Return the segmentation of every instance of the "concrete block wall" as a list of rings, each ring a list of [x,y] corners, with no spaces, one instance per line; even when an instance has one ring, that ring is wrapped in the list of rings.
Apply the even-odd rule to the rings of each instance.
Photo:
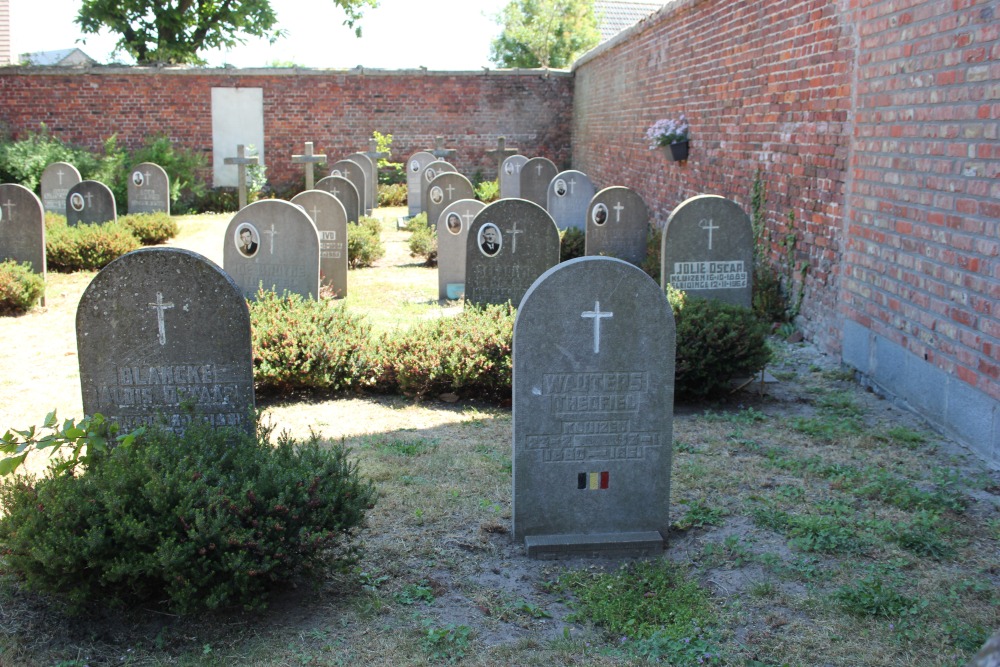
[[[291,163],[291,155],[301,153],[307,140],[314,142],[316,152],[326,154],[334,161],[355,152],[366,151],[373,130],[393,135],[392,160],[403,161],[416,151],[434,147],[435,136],[444,136],[447,147],[459,150],[453,161],[460,172],[472,178],[478,170],[487,178],[496,178],[496,163],[484,153],[496,146],[498,136],[506,136],[506,144],[529,156],[542,155],[562,164],[569,164],[572,78],[568,73],[524,70],[497,72],[440,72],[364,70],[339,71],[302,69],[235,70],[217,69],[99,67],[68,72],[64,68],[0,68],[0,124],[15,137],[45,124],[54,135],[72,143],[99,150],[105,138],[117,133],[119,145],[137,149],[149,135],[166,134],[179,145],[206,153],[211,165],[212,133],[211,89],[217,87],[263,88],[265,145],[269,183],[283,189],[304,180],[302,167]]]

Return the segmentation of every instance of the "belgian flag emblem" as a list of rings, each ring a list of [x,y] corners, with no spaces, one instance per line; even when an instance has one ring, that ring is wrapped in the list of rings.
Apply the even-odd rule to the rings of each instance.
[[[603,471],[601,472],[582,472],[578,473],[577,486],[578,490],[607,490],[609,487],[609,471]]]

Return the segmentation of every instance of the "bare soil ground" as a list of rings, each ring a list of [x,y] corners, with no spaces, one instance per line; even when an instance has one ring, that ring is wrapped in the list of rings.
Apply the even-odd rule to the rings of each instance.
[[[667,539],[666,559],[684,565],[712,596],[720,615],[719,642],[727,658],[715,665],[962,665],[975,651],[975,642],[1000,624],[1000,474],[985,468],[963,448],[928,429],[918,417],[861,388],[836,362],[808,345],[777,343],[772,384],[752,383],[720,403],[676,406],[671,512],[675,527]],[[604,665],[647,664],[598,628],[575,616],[571,598],[549,585],[568,569],[611,570],[627,560],[529,561],[510,537],[511,416],[509,410],[476,402],[414,401],[398,397],[311,397],[276,400],[265,406],[276,427],[304,437],[314,428],[329,440],[349,443],[381,493],[363,536],[366,555],[354,573],[330,577],[320,588],[287,591],[263,614],[226,613],[197,619],[175,617],[152,608],[119,612],[95,608],[87,618],[67,618],[53,602],[21,590],[9,577],[0,577],[0,665],[419,665],[434,661],[476,665]],[[838,502],[850,508],[860,535],[874,518],[889,520],[903,511],[854,494],[805,464],[814,458],[864,470],[885,470],[927,490],[950,482],[960,487],[964,511],[946,516],[957,555],[943,561],[915,557],[881,541],[862,555],[804,550],[753,519],[752,509],[766,502],[790,511]],[[19,318],[0,318],[0,429],[38,424],[52,408],[65,417],[81,415],[74,327],[75,307],[91,276],[52,274],[46,306]],[[911,595],[943,609],[942,615],[925,612],[913,636],[900,634],[897,618],[853,615],[834,604],[834,591],[876,571]],[[189,219],[175,243],[220,262],[223,220]],[[380,268],[414,264],[397,234]],[[428,277],[412,298],[423,301],[437,279]],[[698,507],[715,510],[711,522],[691,521]],[[847,420],[857,428],[839,431]]]

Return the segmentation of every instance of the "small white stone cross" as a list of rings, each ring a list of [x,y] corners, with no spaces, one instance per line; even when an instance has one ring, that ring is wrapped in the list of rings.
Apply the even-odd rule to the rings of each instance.
[[[620,217],[621,211],[625,209],[619,200],[613,208],[616,212],[616,218],[615,222],[620,222]]]
[[[156,302],[147,304],[150,307],[156,309],[157,313],[158,327],[158,339],[161,346],[166,344],[165,320],[164,315],[164,310],[175,308],[172,302],[163,303],[163,296],[161,292],[156,292]]]

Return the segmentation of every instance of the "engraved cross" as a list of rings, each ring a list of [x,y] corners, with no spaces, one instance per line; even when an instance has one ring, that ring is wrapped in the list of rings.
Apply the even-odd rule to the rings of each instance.
[[[712,248],[712,234],[713,230],[720,228],[715,225],[713,220],[709,219],[707,220],[701,220],[699,223],[699,227],[704,230],[708,230],[708,249],[711,250]]]
[[[615,222],[620,222],[620,217],[621,211],[625,209],[619,200],[613,208],[616,212],[616,218]]]
[[[593,320],[593,351],[596,355],[600,350],[600,325],[601,319],[613,317],[613,312],[601,312],[599,301],[595,301],[595,306],[593,311],[585,311],[581,313],[581,317]]]
[[[471,221],[475,218],[475,214],[470,210],[466,210],[466,212],[461,216],[465,221],[467,229],[470,224],[471,226]]]
[[[518,234],[524,233],[524,230],[517,229],[517,222],[515,221],[511,229],[505,231],[512,236],[511,245],[511,255],[516,254],[516,242]]]
[[[261,233],[269,236],[270,244],[270,254],[274,255],[273,254],[274,250],[274,236],[280,234],[275,229],[273,222],[271,228],[268,230],[263,230]]]
[[[12,219],[12,211],[11,209],[17,206],[9,198],[2,206],[7,209],[7,217]]]
[[[161,346],[166,344],[165,320],[164,315],[164,310],[174,308],[173,302],[163,303],[163,296],[161,292],[156,292],[156,302],[147,304],[150,307],[156,309],[157,313],[158,329],[158,339]]]

